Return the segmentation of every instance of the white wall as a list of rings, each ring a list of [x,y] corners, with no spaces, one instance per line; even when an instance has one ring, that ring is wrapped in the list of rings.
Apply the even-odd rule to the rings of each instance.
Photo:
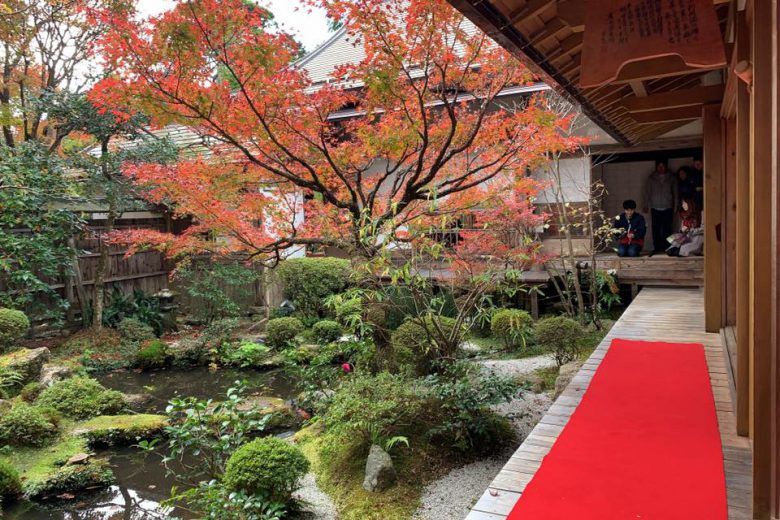
[[[565,201],[570,202],[583,202],[587,201],[591,183],[590,166],[590,159],[586,157],[563,159],[560,162],[562,186],[562,193]],[[556,200],[553,188],[549,187],[540,193],[538,199],[538,203],[555,203]],[[551,181],[549,173],[542,169],[533,173],[534,177],[539,180],[545,182]]]

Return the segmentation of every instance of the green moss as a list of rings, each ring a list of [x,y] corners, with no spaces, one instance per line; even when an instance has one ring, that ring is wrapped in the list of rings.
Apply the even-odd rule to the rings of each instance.
[[[91,371],[103,371],[132,366],[138,343],[130,343],[121,341],[120,335],[116,330],[105,328],[98,331],[90,329],[80,331],[70,337],[64,344],[53,351],[53,357],[59,364],[66,363],[76,363]]]
[[[329,449],[322,450],[324,446],[332,445],[328,434],[301,442],[301,447],[311,464],[311,468],[321,489],[330,495],[339,510],[339,517],[343,520],[409,520],[419,506],[421,495],[426,485],[441,477],[458,463],[457,457],[453,457],[451,452],[436,449],[430,446],[418,446],[413,443],[411,448],[392,453],[399,479],[395,486],[383,492],[373,493],[365,491],[362,486],[363,482],[366,458],[364,452],[357,456],[352,452],[352,447],[341,443],[341,447],[335,450]]]
[[[86,439],[71,434],[73,423],[67,423],[62,426],[63,431],[52,446],[40,448],[23,447],[14,449],[0,456],[0,461],[9,464],[17,470],[22,482],[22,491],[25,498],[33,499],[56,495],[61,493],[78,491],[88,487],[101,487],[113,483],[113,475],[107,465],[102,460],[92,460],[85,464],[66,466],[67,461],[76,454],[89,453]]]
[[[132,415],[101,416],[78,424],[74,430],[74,434],[84,437],[91,446],[108,446],[132,444],[139,440],[153,438],[162,436],[168,419],[163,415],[142,414]]]

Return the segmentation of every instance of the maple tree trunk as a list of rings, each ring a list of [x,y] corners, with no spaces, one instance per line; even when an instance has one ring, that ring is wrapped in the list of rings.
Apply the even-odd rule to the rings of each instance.
[[[109,265],[109,247],[101,237],[99,244],[99,250],[100,254],[96,270],[94,288],[94,307],[92,328],[96,330],[102,329],[102,322],[105,304],[105,280]],[[115,221],[115,216],[114,209],[110,208],[104,235],[110,233],[113,229]]]

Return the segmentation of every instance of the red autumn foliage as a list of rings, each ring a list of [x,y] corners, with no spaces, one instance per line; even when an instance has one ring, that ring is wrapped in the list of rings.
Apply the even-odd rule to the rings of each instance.
[[[570,124],[534,100],[504,97],[505,89],[532,84],[537,80],[523,65],[470,25],[443,0],[307,0],[305,4],[323,6],[336,19],[345,20],[352,40],[366,50],[363,61],[337,68],[333,83],[315,84],[292,62],[299,50],[291,36],[268,29],[268,11],[239,0],[186,0],[155,19],[141,21],[126,10],[102,12],[101,16],[113,29],[101,42],[103,56],[116,75],[96,86],[90,99],[107,109],[130,106],[149,114],[156,125],[182,123],[210,138],[214,148],[210,156],[186,159],[171,167],[143,165],[127,170],[139,184],[149,187],[150,200],[170,203],[178,213],[191,215],[197,224],[180,236],[139,230],[120,239],[134,244],[161,248],[173,255],[203,251],[243,254],[262,261],[272,259],[289,246],[311,244],[335,246],[369,256],[391,240],[414,240],[429,234],[431,226],[472,211],[483,229],[478,242],[496,249],[514,226],[535,226],[531,197],[537,189],[525,172],[544,158],[545,152],[572,148],[573,144],[560,130]],[[335,121],[329,116],[346,107],[362,116]],[[519,254],[520,245],[509,242],[500,251]],[[464,252],[475,237],[466,232],[459,248]]]

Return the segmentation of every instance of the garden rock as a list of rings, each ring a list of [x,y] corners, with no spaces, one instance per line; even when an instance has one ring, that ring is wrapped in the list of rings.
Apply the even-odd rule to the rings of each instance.
[[[86,464],[91,455],[82,452],[72,456],[67,460],[66,465],[71,465]]]
[[[297,427],[301,421],[301,419],[293,407],[283,399],[277,397],[265,396],[248,396],[244,402],[238,405],[238,409],[244,411],[249,411],[253,410],[257,411],[262,415],[273,415],[266,424],[266,429],[272,431],[279,431],[293,429]]]
[[[45,347],[33,349],[23,348],[0,357],[0,368],[16,370],[22,374],[24,384],[38,380],[44,363],[49,360],[50,354],[49,349]]]
[[[579,361],[574,361],[569,363],[565,364],[560,367],[559,374],[556,379],[554,395],[556,398],[562,394],[581,368],[583,363]]]
[[[50,364],[44,364],[41,370],[39,381],[43,387],[47,387],[51,386],[55,383],[64,380],[72,375],[72,371],[69,367]]]
[[[373,492],[381,492],[391,487],[395,484],[397,476],[391,457],[379,445],[372,445],[369,454],[366,464],[363,487],[366,491]]]
[[[125,394],[124,397],[128,409],[135,412],[140,412],[144,411],[149,408],[154,399],[153,395],[142,393],[137,394]]]

